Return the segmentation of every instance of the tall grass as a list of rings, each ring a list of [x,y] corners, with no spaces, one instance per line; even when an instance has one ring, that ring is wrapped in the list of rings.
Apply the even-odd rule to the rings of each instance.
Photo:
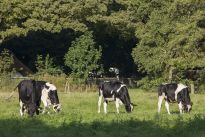
[[[96,90],[96,86],[94,85],[86,85],[81,83],[74,82],[72,78],[68,77],[65,75],[56,75],[58,76],[50,75],[32,75],[28,77],[23,79],[19,78],[20,79],[12,79],[12,78],[8,76],[0,77],[0,92],[12,92],[16,86],[17,86],[19,82],[25,79],[41,80],[49,82],[54,84],[57,88],[59,92],[91,92],[95,92]]]
[[[62,105],[62,110],[59,114],[52,113],[49,115],[45,114],[41,114],[32,118],[28,116],[20,117],[19,111],[18,96],[16,93],[10,101],[3,100],[9,93],[0,92],[0,137],[76,137],[150,137],[201,137],[205,136],[205,108],[203,104],[205,101],[205,95],[191,95],[192,100],[194,103],[192,113],[180,115],[179,113],[177,104],[171,104],[170,108],[172,115],[168,115],[163,104],[160,116],[156,113],[157,107],[157,94],[152,92],[147,92],[140,90],[132,89],[134,90],[129,90],[132,102],[137,105],[132,113],[126,113],[123,106],[120,107],[120,114],[116,114],[115,106],[112,102],[108,104],[108,115],[103,114],[103,107],[101,109],[102,113],[98,114],[97,111],[97,106],[98,92],[71,92],[67,93],[61,92],[59,94],[60,101]]]

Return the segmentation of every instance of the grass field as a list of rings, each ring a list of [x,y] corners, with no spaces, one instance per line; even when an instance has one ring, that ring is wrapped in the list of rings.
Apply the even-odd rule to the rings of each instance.
[[[161,114],[158,116],[156,112],[157,108],[157,94],[152,92],[147,92],[140,90],[129,90],[130,92],[132,102],[137,105],[132,113],[128,114],[125,111],[124,106],[120,106],[120,114],[116,114],[114,103],[108,103],[108,115],[103,114],[103,104],[102,107],[102,114],[97,114],[97,107],[98,93],[94,92],[82,93],[78,92],[72,93],[59,93],[60,101],[62,105],[62,110],[59,114],[51,113],[50,115],[44,114],[31,118],[27,116],[21,117],[19,113],[18,95],[16,94],[9,102],[4,99],[10,94],[0,92],[0,137],[205,137],[205,95],[190,95],[194,104],[193,109],[190,114],[179,115],[178,106],[177,104],[171,104],[170,109],[172,114],[168,116],[163,103]]]

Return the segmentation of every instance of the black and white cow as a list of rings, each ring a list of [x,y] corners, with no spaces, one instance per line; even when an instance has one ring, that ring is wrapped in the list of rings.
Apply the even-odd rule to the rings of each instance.
[[[35,81],[33,80],[26,80],[22,81],[18,84],[16,88],[18,88],[19,95],[20,111],[21,116],[23,115],[26,110],[27,110],[29,115],[32,116],[33,116],[35,112],[38,114],[39,114],[38,108],[36,103],[37,97],[37,95],[35,89]]]
[[[107,111],[107,105],[109,101],[115,101],[116,109],[117,113],[119,113],[119,106],[123,104],[125,105],[125,108],[127,112],[131,112],[133,110],[133,106],[130,100],[130,97],[126,85],[118,81],[104,81],[106,82],[101,82],[99,85],[99,92],[98,109],[98,113],[100,113],[100,110],[102,98],[104,98],[104,112],[106,115]]]
[[[169,103],[172,103],[177,102],[179,107],[180,113],[181,114],[184,112],[182,111],[189,112],[190,112],[192,108],[192,103],[189,95],[189,91],[187,86],[180,83],[179,84],[175,83],[171,83],[167,84],[162,84],[159,86],[158,95],[158,113],[160,113],[160,111],[163,99],[165,99],[165,106],[167,110],[168,114],[170,114],[169,107]]]
[[[36,81],[36,91],[39,96],[40,94],[40,98],[43,103],[44,107],[43,112],[44,114],[50,106],[53,106],[53,110],[56,112],[59,112],[61,108],[61,106],[59,102],[58,93],[57,95],[57,90],[56,86],[48,82],[44,81]],[[40,107],[40,100],[38,104]],[[38,98],[39,100],[39,97]]]
[[[27,110],[29,115],[33,116],[36,111],[36,114],[39,114],[39,110],[41,101],[42,101],[44,105],[44,109],[43,112],[44,114],[49,106],[53,105],[53,109],[55,112],[59,112],[60,110],[60,106],[56,87],[48,82],[43,81],[27,80],[23,80],[17,85],[19,94],[20,110],[21,117],[23,115],[26,110]]]

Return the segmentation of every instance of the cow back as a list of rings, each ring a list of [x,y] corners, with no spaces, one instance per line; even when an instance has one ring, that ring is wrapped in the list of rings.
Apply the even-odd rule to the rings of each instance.
[[[174,101],[175,99],[175,92],[177,88],[177,84],[175,83],[172,83],[168,84],[161,84],[159,87],[158,92],[158,96],[162,96],[163,94],[169,99],[167,100],[171,100]]]
[[[99,89],[104,93],[102,93],[105,98],[112,97],[114,94],[115,96],[116,91],[120,88],[120,86],[122,83],[118,81],[107,81],[102,83],[99,85]]]

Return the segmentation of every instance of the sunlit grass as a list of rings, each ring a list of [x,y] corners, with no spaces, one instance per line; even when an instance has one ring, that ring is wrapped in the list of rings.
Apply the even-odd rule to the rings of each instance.
[[[10,94],[8,93],[0,92],[0,137],[35,137],[39,136],[46,137],[66,137],[64,136],[75,137],[81,136],[84,137],[89,136],[106,137],[115,137],[113,136],[122,137],[158,137],[162,136],[177,137],[201,137],[205,136],[205,108],[203,104],[205,103],[205,95],[191,95],[192,100],[194,103],[192,113],[180,115],[179,113],[177,104],[171,104],[170,108],[172,115],[168,115],[163,104],[161,114],[157,115],[157,93],[156,93],[134,89],[129,90],[132,102],[137,105],[132,113],[129,114],[125,112],[124,106],[120,106],[120,114],[116,114],[115,106],[112,102],[108,104],[108,113],[106,116],[103,112],[103,103],[100,114],[97,113],[97,108],[98,92],[86,92],[59,93],[60,101],[62,105],[62,110],[59,114],[52,113],[49,115],[45,114],[41,114],[32,118],[28,116],[20,117],[19,110],[18,96],[16,92],[9,102],[4,99]]]

